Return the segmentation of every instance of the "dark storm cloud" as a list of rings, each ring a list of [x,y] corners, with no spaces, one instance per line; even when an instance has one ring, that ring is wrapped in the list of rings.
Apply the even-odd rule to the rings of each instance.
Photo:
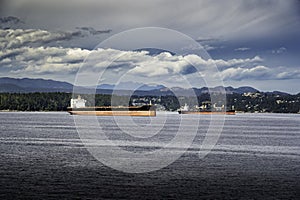
[[[23,23],[25,22],[20,19],[20,18],[13,16],[9,16],[5,17],[0,17],[0,23],[12,23],[14,24]]]
[[[25,46],[42,46],[53,43],[62,42],[73,40],[80,38],[89,37],[90,33],[94,35],[108,33],[112,30],[108,30],[100,31],[89,28],[87,33],[86,31],[82,31],[82,29],[75,31],[71,31],[67,32],[63,31],[50,31],[37,29],[0,29],[0,36],[5,39],[0,40],[0,49],[3,48],[19,48]]]
[[[43,0],[29,0],[17,2],[16,0],[11,0],[8,6],[11,9],[17,7],[17,12],[25,16],[33,24],[43,29],[46,25],[50,28],[64,27],[70,29],[76,27],[86,27],[88,22],[88,27],[92,26],[96,30],[100,27],[108,27],[116,32],[136,27],[151,26],[158,26],[170,28],[184,32],[192,36],[196,39],[200,36],[217,38],[221,36],[230,37],[245,37],[271,33],[275,31],[279,33],[284,33],[289,31],[296,22],[295,14],[297,10],[295,5],[295,1],[265,0],[242,1],[238,0],[213,1],[201,0],[190,0],[187,4],[179,0],[170,1],[158,0],[148,1],[126,0],[119,1],[115,0],[108,1],[102,0],[88,0],[84,1],[76,0],[70,0],[66,1],[54,0],[49,1]]]
[[[205,66],[211,63],[216,64],[219,68],[223,78],[228,81],[233,80],[241,81],[246,80],[254,80],[247,82],[255,84],[257,80],[278,80],[299,79],[300,27],[300,1],[292,0],[287,1],[275,0],[253,0],[249,1],[231,0],[218,1],[200,0],[192,0],[185,2],[178,0],[171,1],[159,0],[148,1],[128,0],[112,0],[108,1],[102,0],[70,0],[66,1],[56,0],[9,0],[4,4],[0,4],[1,9],[0,32],[0,52],[2,56],[2,65],[6,64],[15,59],[12,65],[18,65],[18,59],[22,59],[22,63],[27,66],[24,70],[27,74],[42,73],[49,74],[49,78],[55,73],[60,74],[67,68],[72,72],[79,67],[78,63],[85,58],[81,55],[87,55],[86,48],[90,53],[94,47],[113,33],[118,33],[133,28],[151,26],[169,28],[183,33],[195,39],[208,51],[212,58],[209,62],[199,63]],[[148,57],[144,55],[137,55],[126,52],[128,62],[132,62],[137,58],[135,68],[130,71],[138,75],[169,76],[173,72],[185,74],[190,74],[194,72],[192,68],[182,64],[180,60],[171,62],[166,55],[162,60],[156,56]],[[47,51],[61,52],[64,48],[63,55],[49,55]],[[125,64],[121,66],[116,65],[114,70],[123,69],[129,65]],[[45,55],[47,59],[39,58],[39,55]],[[157,66],[155,71],[150,67]],[[21,49],[26,52],[16,52]],[[172,59],[178,58],[171,55]],[[289,89],[288,83],[285,88]],[[130,57],[134,55],[139,58]],[[178,48],[182,48],[179,43]],[[52,49],[47,47],[57,47]],[[26,21],[25,25],[22,21]]]
[[[195,40],[198,42],[201,43],[205,43],[216,42],[220,40],[216,38],[204,38],[198,37],[199,38]]]
[[[185,75],[192,74],[197,72],[197,69],[192,65],[188,65],[179,72],[183,75]]]
[[[5,29],[13,27],[15,27],[21,24],[25,24],[25,22],[19,18],[14,16],[3,16],[5,17],[0,17],[0,28],[4,28]]]
[[[103,30],[97,30],[92,27],[76,27],[77,30],[79,30],[87,32],[93,35],[105,34],[110,33],[111,33],[112,30],[111,29]]]
[[[24,46],[29,46],[33,45],[40,46],[53,42],[55,42],[69,40],[75,37],[82,37],[76,33],[75,34],[71,32],[52,32],[44,30],[26,29],[4,29],[6,30],[0,29],[0,36],[5,39],[0,40],[0,49],[11,48],[20,48]]]

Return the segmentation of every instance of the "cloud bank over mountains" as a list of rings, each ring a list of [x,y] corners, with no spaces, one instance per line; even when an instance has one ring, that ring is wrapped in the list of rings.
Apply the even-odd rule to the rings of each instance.
[[[173,55],[168,52],[163,52],[157,55],[150,55],[148,51],[123,51],[115,49],[99,49],[91,50],[79,48],[67,48],[59,46],[46,46],[52,42],[57,42],[73,36],[65,33],[50,32],[45,30],[33,30],[9,29],[7,30],[0,30],[1,39],[0,40],[0,64],[2,73],[17,74],[22,74],[23,76],[55,74],[76,74],[85,58],[92,54],[95,58],[90,67],[86,70],[99,73],[102,70],[106,70],[116,74],[121,73],[127,73],[132,76],[151,77],[158,77],[165,78],[171,76],[182,76],[199,72],[206,77],[213,77],[210,73],[210,68],[217,66],[220,72],[221,77],[225,80],[237,80],[250,79],[254,80],[269,79],[287,79],[300,78],[300,70],[286,71],[286,68],[272,68],[262,65],[263,59],[257,56],[251,58],[223,60],[225,59],[211,59],[205,60],[197,55],[193,54],[181,55]],[[113,58],[114,63],[107,63],[107,58]],[[195,68],[191,63],[197,67]]]

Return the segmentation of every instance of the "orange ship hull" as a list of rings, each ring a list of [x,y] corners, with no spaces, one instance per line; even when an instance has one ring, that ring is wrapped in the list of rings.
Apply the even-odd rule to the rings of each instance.
[[[151,110],[147,111],[67,111],[72,115],[86,115],[103,116],[139,116],[152,117],[156,116],[156,111],[154,110]]]
[[[84,115],[105,116],[156,116],[156,111],[155,106],[149,105],[145,105],[141,106],[108,106],[92,107],[74,108],[70,108],[70,107],[66,110],[72,115]]]

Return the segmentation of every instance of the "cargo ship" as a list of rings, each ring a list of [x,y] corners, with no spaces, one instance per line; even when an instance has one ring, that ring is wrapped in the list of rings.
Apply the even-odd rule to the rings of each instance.
[[[106,116],[142,116],[151,117],[156,116],[156,111],[155,106],[151,105],[152,104],[147,105],[135,106],[103,106],[87,107],[85,106],[86,100],[82,99],[79,95],[77,99],[71,99],[71,106],[67,108],[67,112],[71,114],[72,115],[85,115]]]
[[[203,106],[197,110],[189,110],[189,106],[186,104],[182,107],[184,108],[179,109],[178,112],[180,114],[194,114],[211,115],[219,114],[226,115],[235,115],[235,110],[233,109],[229,110],[225,110],[225,108],[224,106],[220,108],[216,109],[214,109],[208,108],[204,106],[204,109]]]

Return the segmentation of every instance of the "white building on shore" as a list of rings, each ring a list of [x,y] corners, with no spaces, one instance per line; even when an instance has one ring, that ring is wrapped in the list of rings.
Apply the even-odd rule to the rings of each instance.
[[[71,108],[84,108],[85,106],[86,100],[82,99],[80,95],[78,95],[77,99],[71,99]]]

